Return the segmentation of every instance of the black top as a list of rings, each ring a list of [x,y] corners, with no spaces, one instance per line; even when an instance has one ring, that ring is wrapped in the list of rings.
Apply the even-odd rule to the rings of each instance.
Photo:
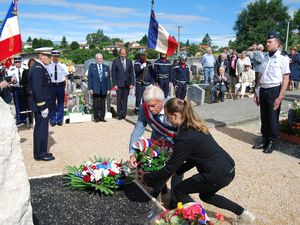
[[[234,161],[216,142],[210,134],[206,134],[189,128],[185,129],[181,128],[175,140],[174,152],[171,158],[167,163],[165,167],[158,171],[147,174],[144,176],[144,180],[150,185],[159,182],[168,178],[174,173],[181,174],[189,170],[194,167],[196,167],[199,173],[191,177],[197,181],[202,181],[213,182],[231,173],[234,166]]]

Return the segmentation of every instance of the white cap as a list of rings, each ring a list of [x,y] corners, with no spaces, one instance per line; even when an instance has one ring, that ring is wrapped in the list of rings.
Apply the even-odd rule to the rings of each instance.
[[[51,55],[51,50],[54,48],[50,47],[43,47],[35,49],[35,52],[39,54]]]

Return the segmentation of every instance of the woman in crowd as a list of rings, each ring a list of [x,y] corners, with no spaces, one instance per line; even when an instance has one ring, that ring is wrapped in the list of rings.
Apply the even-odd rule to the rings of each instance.
[[[290,72],[291,70],[290,78],[290,82],[289,89],[292,90],[298,89],[298,85],[300,77],[300,55],[298,52],[297,54],[297,49],[296,47],[292,47],[290,50],[290,54],[288,55],[290,60]]]
[[[178,133],[174,141],[174,152],[171,158],[167,163],[165,167],[158,171],[149,173],[141,172],[144,181],[150,186],[154,186],[163,180],[167,180],[171,175],[175,173],[180,175],[196,166],[198,173],[180,182],[174,186],[176,201],[171,202],[170,208],[175,208],[178,202],[187,203],[193,201],[188,195],[194,193],[199,193],[200,199],[205,202],[230,211],[234,213],[238,216],[238,223],[246,222],[247,223],[255,221],[255,216],[238,204],[220,195],[216,194],[218,191],[231,183],[235,176],[234,161],[216,142],[210,134],[204,122],[196,118],[188,101],[174,98],[165,103],[164,109],[165,114],[172,125],[178,128]]]

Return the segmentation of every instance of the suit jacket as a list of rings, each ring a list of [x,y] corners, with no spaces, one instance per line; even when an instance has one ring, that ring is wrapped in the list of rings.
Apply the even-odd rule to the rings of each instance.
[[[53,103],[54,103],[53,99],[52,84],[51,79],[47,70],[41,63],[37,61],[34,64],[30,69],[29,72],[29,85],[31,88],[31,106],[33,111],[36,112],[41,111],[47,108],[48,108],[50,112],[53,108]]]
[[[107,91],[111,89],[110,78],[110,70],[108,65],[102,64],[102,81],[100,81],[98,67],[97,63],[91,63],[88,70],[88,89],[93,91],[94,94],[98,94],[105,95],[107,94]]]
[[[213,81],[215,85],[219,85],[223,86],[221,85],[226,85],[227,89],[228,88],[229,82],[229,76],[226,72],[225,74],[226,80],[220,80],[220,74],[215,74],[213,80]]]
[[[228,175],[233,171],[235,163],[228,153],[225,152],[218,144],[210,134],[205,134],[199,131],[194,130],[190,128],[185,128],[181,127],[178,134],[175,138],[174,151],[170,159],[163,168],[157,171],[144,175],[144,179],[148,185],[153,186],[153,184],[163,181],[172,176],[175,172],[180,175],[194,167],[197,167],[198,174],[193,175],[192,179],[199,182],[207,182],[209,183],[218,181]]]
[[[124,71],[123,65],[120,56],[113,61],[112,68],[112,78],[113,86],[124,87],[128,87],[128,89],[130,85],[134,85],[134,81],[133,66],[132,61],[126,58],[126,67]]]
[[[223,63],[223,68],[224,66],[225,68],[225,73],[228,73],[229,75],[230,64],[229,66],[229,62],[226,58]],[[222,62],[220,58],[220,61],[219,58],[216,62],[215,67],[215,73],[218,73],[219,69],[219,67],[220,67],[222,66]]]

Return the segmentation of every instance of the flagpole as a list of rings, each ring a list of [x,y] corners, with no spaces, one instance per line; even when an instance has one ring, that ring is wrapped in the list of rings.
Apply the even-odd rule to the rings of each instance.
[[[151,0],[151,10],[153,10],[154,6],[154,0]]]

